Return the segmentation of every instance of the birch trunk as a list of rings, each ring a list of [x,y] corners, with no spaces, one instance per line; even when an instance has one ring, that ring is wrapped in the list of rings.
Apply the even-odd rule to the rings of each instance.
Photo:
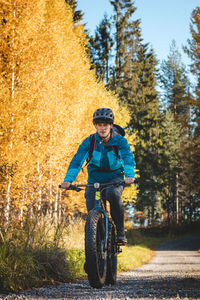
[[[8,223],[10,216],[10,192],[12,184],[12,177],[8,175],[9,177],[8,186],[6,196],[7,203],[6,204],[6,209],[5,214],[6,220]],[[14,52],[10,54],[12,55],[12,65],[11,84],[11,102],[13,103],[14,98],[15,94],[15,63]],[[10,148],[10,152],[14,151],[13,150],[13,130],[14,116],[12,112],[11,119],[11,132],[10,130],[11,135]],[[15,25],[13,25],[13,34],[12,39],[11,52],[14,48],[15,38]],[[16,2],[14,2],[13,5],[13,17],[15,20],[16,14]]]

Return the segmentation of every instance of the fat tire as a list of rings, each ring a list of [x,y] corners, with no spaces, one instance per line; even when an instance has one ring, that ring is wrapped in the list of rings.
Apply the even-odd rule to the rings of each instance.
[[[103,214],[99,211],[95,210],[89,212],[85,228],[85,246],[86,266],[88,277],[89,282],[92,287],[97,288],[101,288],[105,284],[107,267],[107,251],[105,252],[101,251],[103,250],[105,231],[105,227]]]
[[[115,226],[112,220],[109,220],[108,240],[108,248],[107,265],[107,269],[106,280],[105,284],[108,285],[113,285],[116,283],[117,275],[117,248],[116,241]]]

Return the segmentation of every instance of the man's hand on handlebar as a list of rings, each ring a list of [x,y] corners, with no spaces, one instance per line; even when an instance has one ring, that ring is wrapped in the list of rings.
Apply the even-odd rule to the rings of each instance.
[[[134,183],[135,179],[135,178],[134,178],[129,177],[125,178],[125,184],[129,185],[133,183]]]
[[[58,186],[61,188],[66,189],[77,190],[77,185],[70,185],[72,184],[69,182],[64,182],[60,185]],[[135,180],[135,178],[130,177],[126,177],[124,182],[126,186],[133,184]],[[109,185],[116,185],[116,183],[109,183],[111,184],[107,184]],[[79,186],[86,186],[84,185],[78,185]],[[82,189],[83,188],[79,189],[82,190]],[[106,184],[102,184],[105,185],[106,185]],[[93,184],[92,185],[93,187]]]
[[[64,182],[61,184],[61,188],[66,189],[68,189],[70,187],[71,183],[69,182]]]

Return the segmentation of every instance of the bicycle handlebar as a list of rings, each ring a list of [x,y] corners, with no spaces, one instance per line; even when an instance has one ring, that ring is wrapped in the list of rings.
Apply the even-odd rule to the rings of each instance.
[[[92,187],[96,188],[97,189],[103,187],[111,186],[124,185],[125,187],[125,181],[118,181],[120,182],[110,183],[102,183],[86,184],[74,184],[76,185],[71,184],[69,188],[65,189],[68,190],[74,190],[78,192],[89,186]],[[62,188],[60,184],[59,187],[60,188]]]
[[[65,189],[68,190],[76,190],[74,191],[80,192],[84,188],[89,187],[87,186],[93,187],[97,189],[102,187],[115,186],[122,185],[126,187],[131,185],[127,184],[125,184],[125,181],[124,180],[122,181],[111,183],[102,183],[86,184],[77,184],[73,185],[71,184],[69,188]],[[59,187],[60,188],[62,188],[60,184]]]

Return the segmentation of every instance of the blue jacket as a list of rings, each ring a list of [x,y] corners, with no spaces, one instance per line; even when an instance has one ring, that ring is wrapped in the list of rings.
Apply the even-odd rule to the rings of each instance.
[[[121,178],[123,181],[124,177],[135,177],[134,167],[135,163],[133,155],[129,145],[127,141],[124,137],[125,133],[123,129],[119,126],[114,124],[114,125],[111,131],[111,137],[107,144],[103,146],[103,143],[97,132],[95,133],[96,145],[91,158],[87,167],[88,171],[88,182],[93,183],[98,182],[103,183],[107,182],[112,179],[117,178]],[[90,144],[90,136],[83,141],[79,147],[77,152],[74,156],[70,164],[65,177],[64,182],[68,182],[72,183],[76,178],[84,162],[89,156]],[[117,146],[118,152],[120,160],[114,152],[112,148],[113,145]]]

